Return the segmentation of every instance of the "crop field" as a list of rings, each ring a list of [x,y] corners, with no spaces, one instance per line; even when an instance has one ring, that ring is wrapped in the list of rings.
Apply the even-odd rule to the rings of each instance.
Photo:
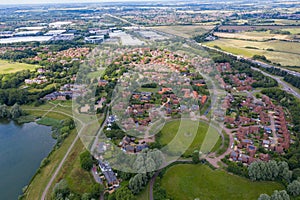
[[[234,39],[227,39],[219,39],[211,42],[207,42],[206,45],[213,47],[218,47],[225,51],[238,55],[241,55],[249,58],[255,55],[262,55],[266,56],[266,58],[274,63],[279,63],[283,66],[299,66],[300,60],[300,53],[299,51],[300,47],[300,43],[296,43],[280,41],[269,41],[265,42],[249,41]]]
[[[281,30],[286,31],[288,31],[292,34],[300,34],[300,28],[286,28]]]
[[[219,170],[213,170],[205,165],[179,164],[169,168],[164,175],[161,180],[161,184],[168,194],[176,200],[182,200],[180,199],[191,200],[197,199],[206,200],[214,199],[249,200],[258,199],[259,195],[263,193],[272,194],[274,190],[281,190],[284,188],[281,184],[274,182],[253,182],[245,178],[234,175],[228,174],[227,172]]]
[[[180,26],[161,26],[151,27],[152,29],[164,32],[170,34],[176,35],[177,36],[186,38],[190,38],[196,35],[200,35],[214,28],[214,26],[207,26],[187,25],[184,25]]]
[[[254,26],[248,25],[227,25],[219,27],[219,31],[220,30],[232,32],[247,31],[252,31],[264,29],[271,30],[285,29],[289,29],[300,28],[300,26],[281,26],[263,25],[252,25]]]
[[[260,24],[267,25],[300,25],[300,24],[299,20],[282,19],[281,19],[268,19],[266,22],[262,21],[256,24],[262,25]],[[274,22],[269,22],[269,21],[273,21]]]
[[[233,33],[215,32],[214,35],[215,35],[222,38],[231,38],[245,40],[265,41],[268,40],[272,39],[283,40],[289,40],[293,39],[293,37],[292,35],[288,35],[274,34],[270,33],[270,31],[252,31],[254,32],[249,32]]]
[[[28,70],[33,71],[38,67],[40,66],[36,65],[32,65],[23,63],[11,62],[4,60],[0,60],[0,74],[4,74],[13,73],[24,70]]]

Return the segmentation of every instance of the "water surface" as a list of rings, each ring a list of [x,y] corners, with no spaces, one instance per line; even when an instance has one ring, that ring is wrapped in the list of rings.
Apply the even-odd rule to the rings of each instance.
[[[18,125],[11,121],[9,122],[5,122],[1,121],[0,124],[0,200],[12,200],[17,199],[22,192],[22,188],[29,183],[39,166],[41,161],[47,156],[52,149],[56,141],[51,136],[51,127],[44,126],[33,123],[29,123],[21,125]]]

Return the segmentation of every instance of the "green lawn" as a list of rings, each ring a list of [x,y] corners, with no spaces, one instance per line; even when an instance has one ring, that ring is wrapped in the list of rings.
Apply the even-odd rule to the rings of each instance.
[[[12,73],[24,70],[28,70],[33,71],[38,67],[40,66],[36,65],[32,65],[23,63],[11,62],[4,60],[0,60],[0,74],[5,74]]]
[[[261,193],[272,194],[274,190],[281,190],[285,188],[281,184],[274,182],[252,182],[248,179],[229,174],[227,172],[219,170],[213,170],[205,165],[179,164],[169,168],[161,180],[161,184],[164,189],[166,189],[167,193],[172,196],[176,200],[183,200],[181,199],[190,200],[198,199],[205,200],[217,199],[244,200],[253,200],[258,198]]]
[[[218,134],[217,130],[212,128],[208,129],[208,125],[204,122],[199,123],[194,121],[188,120],[182,120],[182,123],[178,120],[173,120],[175,121],[168,122],[161,131],[161,136],[157,139],[163,146],[168,144],[170,148],[176,152],[180,151],[181,152],[185,152],[184,155],[187,156],[192,154],[196,150],[203,149],[202,144],[205,139],[205,145],[209,152],[214,147],[218,140],[220,136]],[[185,147],[189,148],[185,151]]]
[[[59,85],[57,83],[53,83],[48,85],[42,89],[38,89],[34,88],[29,89],[28,91],[32,93],[42,92],[43,91],[48,90],[54,87],[55,88]]]
[[[99,77],[103,76],[104,70],[97,70],[97,71],[89,73],[87,76],[87,77],[92,79],[95,78],[101,78]]]
[[[53,126],[53,127],[58,125],[60,122],[60,120],[52,118],[46,117],[44,117],[37,121],[38,125],[39,124],[47,126]]]

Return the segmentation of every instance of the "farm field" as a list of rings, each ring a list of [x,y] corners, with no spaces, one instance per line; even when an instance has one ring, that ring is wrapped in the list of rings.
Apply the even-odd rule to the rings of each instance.
[[[288,31],[292,34],[300,34],[300,28],[287,28],[285,29],[281,29],[284,31]]]
[[[281,19],[268,19],[266,22],[262,21],[256,24],[261,25],[300,25],[300,24],[299,20],[282,19]],[[270,20],[274,22],[269,22],[267,21],[271,21]]]
[[[269,32],[271,31],[255,31],[251,32],[247,32],[233,33],[215,32],[214,35],[223,38],[230,38],[246,40],[264,41],[272,39],[283,40],[289,40],[293,39],[293,36],[291,35],[273,34]]]
[[[225,25],[220,27],[219,26],[219,30],[224,31],[234,32],[247,31],[252,31],[265,29],[270,30],[287,29],[291,29],[300,28],[300,26],[287,26],[289,25],[282,26],[264,25]]]
[[[33,71],[38,67],[40,66],[36,65],[32,65],[24,63],[11,62],[4,60],[0,60],[0,74],[6,74],[13,73],[24,70],[28,70]]]
[[[175,200],[182,200],[180,199],[192,200],[196,199],[207,200],[213,199],[250,200],[257,199],[261,193],[272,194],[274,190],[281,190],[285,188],[281,184],[274,182],[253,182],[245,178],[240,177],[235,175],[231,175],[224,171],[216,170],[215,171],[205,165],[179,164],[169,168],[164,175],[161,180],[161,184],[164,189],[166,189],[167,194],[171,195]]]
[[[200,146],[201,148],[206,135],[208,134],[212,137],[207,137],[206,144],[205,143],[206,149],[212,150],[216,144],[219,146],[218,141],[220,137],[218,134],[217,130],[213,129],[209,129],[208,133],[208,124],[201,122],[197,124],[199,122],[189,121],[185,121],[181,125],[179,120],[175,120],[167,123],[161,131],[161,136],[157,139],[163,145],[169,144],[170,149],[177,151],[183,150],[186,144],[191,144],[184,154],[185,156],[190,155],[196,150],[200,150]],[[190,130],[190,134],[197,133],[193,139],[193,136],[189,137],[187,135],[186,130]]]
[[[300,43],[295,43],[280,41],[270,41],[266,42],[248,41],[241,40],[235,39],[227,39],[223,38],[214,41],[205,43],[207,45],[213,47],[218,47],[225,51],[238,55],[241,55],[249,58],[255,55],[262,55],[266,56],[266,58],[274,63],[279,63],[283,66],[299,66],[300,60],[300,55],[299,51],[300,47]]]
[[[190,38],[196,35],[200,35],[214,28],[214,26],[205,26],[189,25],[186,25],[182,26],[161,26],[151,27],[152,29],[164,32],[170,34],[176,35],[177,36],[186,38]]]

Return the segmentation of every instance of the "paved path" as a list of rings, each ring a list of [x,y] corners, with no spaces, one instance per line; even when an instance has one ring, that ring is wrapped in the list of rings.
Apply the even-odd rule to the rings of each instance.
[[[48,194],[49,189],[53,183],[58,174],[62,167],[69,154],[77,141],[78,141],[79,137],[79,135],[77,135],[70,147],[68,149],[64,157],[57,168],[56,169],[50,180],[47,185],[42,195],[41,200],[45,200],[46,198],[47,192]]]
[[[220,167],[218,163],[221,162],[222,159],[232,151],[231,147],[234,143],[234,139],[232,133],[230,133],[234,130],[224,128],[225,131],[228,136],[229,136],[230,140],[229,145],[226,151],[221,155],[217,157],[211,158],[208,156],[213,156],[213,154],[209,154],[209,155],[205,157],[206,160],[216,168],[219,168]]]
[[[58,174],[62,167],[65,161],[73,148],[75,144],[78,140],[80,138],[79,136],[80,134],[88,124],[86,125],[84,125],[84,121],[83,123],[80,119],[76,118],[72,115],[59,111],[54,111],[53,108],[49,110],[39,109],[25,109],[23,110],[34,111],[45,111],[47,115],[50,112],[58,113],[63,115],[68,116],[78,121],[82,125],[83,125],[76,137],[68,149],[65,155],[61,161],[59,165],[56,169],[50,180],[44,190],[42,195],[41,200],[45,200],[46,198],[46,196],[50,188]]]

